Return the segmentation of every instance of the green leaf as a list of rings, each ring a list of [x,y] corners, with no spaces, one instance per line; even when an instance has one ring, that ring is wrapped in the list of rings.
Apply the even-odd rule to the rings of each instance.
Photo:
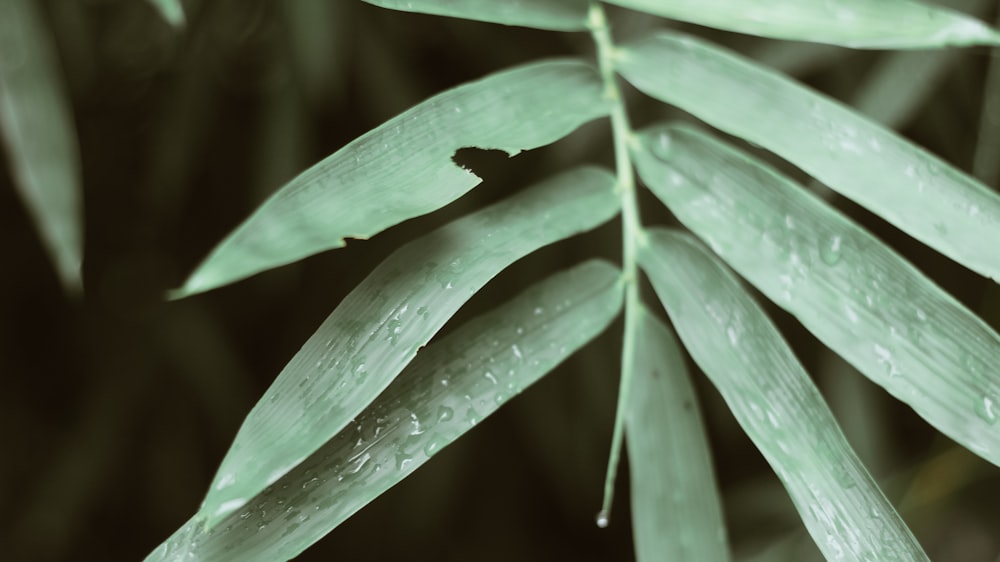
[[[708,442],[682,352],[676,339],[667,327],[644,308],[640,308],[641,317],[637,335],[636,356],[626,422],[626,431],[631,479],[632,521],[637,561],[642,562],[657,560],[689,560],[724,561],[730,558]]]
[[[718,389],[741,426],[781,479],[814,541],[828,560],[927,560],[926,555],[849,446],[822,397],[773,324],[732,273],[690,236],[661,229],[650,230],[647,243],[640,249],[640,264],[648,275],[688,352]]]
[[[625,47],[618,66],[628,81],[647,94],[677,106],[716,127],[764,147],[790,161],[836,191],[853,200],[929,246],[980,274],[1000,281],[1000,255],[993,241],[1000,240],[1000,198],[974,179],[845,106],[736,55],[689,36],[663,33]]]
[[[689,127],[657,128],[641,135],[643,149],[636,154],[641,177],[682,222],[710,245],[716,253],[771,300],[797,317],[809,331],[876,383],[907,404],[945,434],[995,464],[1000,465],[1000,384],[996,369],[1000,351],[1000,337],[989,326],[879,240],[793,182],[755,160]]]
[[[1000,34],[982,22],[955,11],[907,0],[770,0],[764,1],[722,0],[608,0],[609,3],[673,19],[721,29],[765,37],[826,43],[855,48],[897,49],[908,48],[928,48],[952,45],[1000,44]]]
[[[495,310],[475,319],[420,352],[402,374],[348,426],[308,459],[209,532],[200,532],[197,519],[190,521],[149,556],[147,560],[201,559],[206,560],[285,560],[299,554],[368,503],[423,465],[428,459],[529,386],[605,329],[621,308],[620,270],[596,259],[546,279]]]
[[[247,417],[221,465],[200,511],[210,527],[288,472],[349,423],[352,419],[381,392],[467,299],[509,264],[541,247],[596,226],[612,218],[619,211],[613,176],[604,169],[582,168],[555,177],[488,208],[451,223],[400,248],[375,269],[357,288],[350,293],[295,355]]]
[[[270,198],[210,253],[175,296],[182,296],[215,288],[268,269],[296,261],[321,251],[344,246],[345,237],[366,238],[407,219],[436,210],[467,192],[482,180],[450,159],[462,147],[506,150],[511,155],[556,141],[586,122],[609,112],[595,69],[579,60],[563,59],[530,64],[504,71],[437,95],[362,136],[293,179]]]
[[[185,14],[180,0],[148,0],[157,10],[166,22],[175,27],[182,27],[185,23]]]
[[[587,29],[588,2],[583,0],[399,0],[363,0],[367,3],[390,9],[447,16],[509,25],[561,31],[578,31]]]
[[[73,123],[60,79],[54,46],[38,10],[38,4],[31,0],[0,0],[0,133],[6,147],[14,183],[31,214],[66,289],[75,293],[81,289],[81,268],[83,245],[79,160]]]

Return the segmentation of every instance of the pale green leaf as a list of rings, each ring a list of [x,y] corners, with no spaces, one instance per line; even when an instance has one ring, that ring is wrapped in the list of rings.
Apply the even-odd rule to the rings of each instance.
[[[447,16],[510,25],[562,31],[577,31],[586,29],[588,6],[587,0],[363,0],[367,3],[390,9]]]
[[[297,555],[363,507],[424,464],[428,459],[564,360],[607,327],[621,307],[620,270],[606,263],[595,260],[549,277],[497,309],[475,319],[420,352],[414,360],[388,388],[346,428],[305,461],[212,530],[204,533],[194,518],[159,547],[146,560],[284,560]]]
[[[643,149],[636,155],[641,177],[685,225],[707,242],[719,256],[775,303],[795,315],[806,328],[864,374],[910,406],[942,432],[993,463],[1000,465],[1000,381],[996,365],[1000,356],[1000,335],[883,243],[793,182],[753,159],[687,126],[652,130],[642,136]]]
[[[391,255],[342,301],[287,365],[247,417],[217,473],[199,514],[212,526],[297,465],[348,424],[350,420],[384,390],[429,339],[475,292],[512,262],[541,247],[603,223],[616,215],[618,208],[613,176],[604,169],[582,168],[557,176],[492,206],[451,223],[404,246]]]
[[[852,199],[919,240],[978,273],[1000,281],[1000,255],[993,241],[1000,240],[1000,197],[974,179],[845,106],[739,56],[689,36],[663,33],[625,47],[618,65],[625,77],[643,92],[684,109],[712,125],[777,153],[836,191]]]
[[[64,285],[70,291],[79,291],[81,287],[81,268],[83,245],[79,159],[73,122],[60,78],[54,45],[40,15],[38,3],[32,0],[2,0],[0,4],[0,135],[7,149],[8,161],[17,188],[31,214]]]
[[[467,192],[482,180],[451,161],[456,150],[465,147],[506,150],[511,155],[556,141],[584,123],[609,112],[600,81],[592,67],[580,61],[567,59],[535,63],[500,72],[435,96],[355,140],[306,171],[279,190],[212,251],[176,294],[180,296],[208,290],[325,250],[343,246],[345,237],[366,238],[402,221],[438,209]]]
[[[1000,44],[1000,34],[979,20],[948,9],[908,0],[683,0],[607,0],[611,3],[673,19],[721,29],[765,37],[826,43],[855,48],[899,49],[904,48],[926,48],[955,45]]]
[[[175,27],[182,27],[185,23],[185,16],[183,7],[180,0],[148,0],[157,10],[166,22]]]
[[[632,523],[637,561],[644,562],[659,560],[701,560],[722,562],[730,558],[708,442],[682,351],[673,333],[659,320],[640,307],[635,360],[626,425],[630,473]]]
[[[640,260],[688,352],[720,392],[741,426],[781,479],[814,541],[828,560],[862,561],[927,560],[926,555],[848,444],[820,394],[771,321],[730,271],[689,235],[658,229],[649,232],[647,243],[640,250]]]

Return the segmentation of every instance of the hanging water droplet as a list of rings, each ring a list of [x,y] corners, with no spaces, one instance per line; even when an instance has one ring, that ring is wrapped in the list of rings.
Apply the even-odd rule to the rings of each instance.
[[[595,521],[596,525],[600,528],[607,528],[610,522],[608,512],[605,510],[601,510],[596,514]]]
[[[841,260],[842,254],[841,249],[842,239],[840,235],[836,235],[827,243],[821,246],[820,251],[820,256],[822,261],[829,266],[834,266]]]
[[[976,402],[975,411],[978,417],[979,417],[990,425],[995,425],[998,420],[998,416],[995,410],[995,404],[993,399],[987,396],[984,396],[981,401]]]

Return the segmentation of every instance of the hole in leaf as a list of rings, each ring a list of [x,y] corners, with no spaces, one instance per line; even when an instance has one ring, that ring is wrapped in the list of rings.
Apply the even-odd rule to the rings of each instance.
[[[472,172],[481,178],[496,177],[503,168],[510,165],[508,155],[504,150],[484,149],[468,147],[457,150],[452,159],[454,163],[464,169]]]

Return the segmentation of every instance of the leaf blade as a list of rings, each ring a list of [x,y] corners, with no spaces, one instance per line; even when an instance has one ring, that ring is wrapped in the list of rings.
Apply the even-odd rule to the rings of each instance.
[[[604,169],[582,168],[558,175],[504,201],[453,222],[398,249],[349,294],[288,363],[245,420],[233,444],[222,463],[199,513],[211,526],[293,468],[335,434],[380,393],[467,299],[509,264],[543,246],[601,224],[617,214],[618,200],[613,191],[614,177]]]
[[[503,71],[437,95],[368,132],[293,179],[271,197],[219,244],[174,295],[184,296],[218,287],[344,244],[344,237],[367,238],[404,220],[436,210],[467,192],[482,180],[458,166],[450,159],[460,147],[497,148],[512,154],[556,141],[586,122],[608,113],[597,74],[590,65],[569,58],[529,64]]]
[[[422,351],[404,371],[357,419],[355,427],[341,432],[297,468],[275,483],[270,494],[259,496],[208,533],[199,534],[194,518],[166,541],[146,560],[170,560],[182,552],[204,559],[276,560],[294,557],[382,493],[424,464],[428,459],[537,380],[605,329],[621,309],[620,270],[605,262],[593,260],[547,278],[496,309],[472,320]],[[283,505],[284,509],[268,509],[269,504]]]
[[[559,31],[581,31],[587,28],[588,3],[582,0],[533,0],[527,3],[520,0],[424,0],[416,1],[394,0],[363,0],[367,3],[389,9],[446,16],[509,25]]]
[[[725,267],[690,236],[655,228],[640,251],[640,261],[689,353],[721,393],[741,426],[771,465],[792,498],[811,536],[828,560],[927,560],[926,555],[848,444],[820,394],[770,320]]]
[[[658,0],[608,0],[610,3],[664,17],[725,30],[778,39],[801,40],[859,48],[899,49],[906,48],[929,48],[950,45],[999,44],[1000,34],[982,22],[956,11],[907,0],[891,0],[875,2],[868,0],[838,0],[834,2],[804,2],[800,0],[769,0],[765,2],[746,2],[739,0],[673,0],[669,2]]]
[[[0,134],[6,146],[15,186],[33,219],[65,289],[74,293],[82,289],[81,269],[83,246],[81,187],[79,157],[70,109],[60,82],[55,50],[35,2],[24,0],[11,0],[0,3],[0,94]]]
[[[972,178],[888,130],[836,102],[738,56],[689,36],[663,33],[627,46],[618,66],[627,80],[649,95],[682,108],[715,127],[762,146],[788,160],[839,193],[855,201],[917,239],[959,263],[987,277],[1000,281],[1000,256],[987,241],[1000,239],[1000,197]],[[740,91],[740,96],[720,96],[717,92]]]
[[[992,404],[1000,404],[1000,385],[991,369],[1000,353],[1000,335],[879,240],[772,169],[691,127],[673,127],[644,133],[644,146],[658,146],[663,134],[668,135],[669,153],[656,148],[643,151],[637,157],[642,178],[686,226],[711,245],[714,251],[771,300],[794,315],[813,334],[876,383],[907,404],[937,428],[992,463],[1000,465],[1000,435]],[[713,170],[707,182],[705,169]]]
[[[636,357],[626,423],[626,433],[631,479],[633,533],[637,561],[642,562],[657,560],[702,560],[725,561],[731,558],[706,434],[681,348],[670,329],[643,307],[637,335]]]

